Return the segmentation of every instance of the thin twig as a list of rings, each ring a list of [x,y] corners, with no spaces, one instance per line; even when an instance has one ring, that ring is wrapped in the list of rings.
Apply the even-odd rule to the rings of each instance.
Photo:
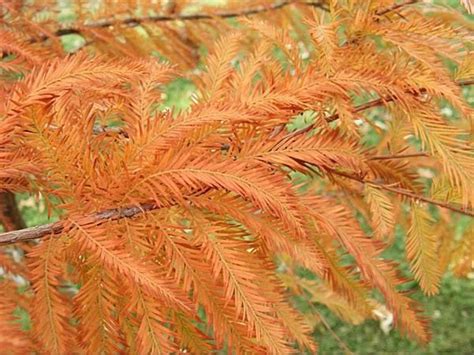
[[[384,160],[401,159],[417,157],[425,157],[429,156],[429,154],[425,152],[421,152],[417,153],[400,154],[388,155],[371,156],[368,160]]]
[[[352,180],[357,181],[363,184],[371,184],[383,190],[395,193],[399,195],[404,196],[416,201],[421,201],[444,208],[455,212],[474,217],[474,210],[472,210],[448,203],[441,201],[432,199],[401,188],[393,187],[377,181],[367,180],[357,176],[343,172],[332,170],[331,172],[336,175],[342,176]]]
[[[376,182],[370,181],[370,183],[375,185],[381,189],[405,196],[413,200],[417,201],[421,201],[447,209],[455,212],[474,217],[474,210],[469,209],[456,206],[452,204],[436,200],[423,196],[414,193],[403,189],[393,187]]]
[[[325,327],[336,340],[346,355],[352,355],[354,354],[347,345],[337,334],[331,327],[327,321],[320,312],[316,310],[314,306],[312,308],[316,313],[321,321]]]
[[[391,97],[385,97],[383,98],[379,98],[360,105],[358,106],[354,109],[354,113],[356,113],[364,111],[368,109],[382,105],[393,101],[394,99]],[[325,120],[329,123],[335,121],[339,119],[339,113],[338,115],[337,113],[332,115],[325,118]]]
[[[384,96],[386,97],[378,98],[373,100],[355,107],[353,110],[353,114],[364,111],[368,109],[376,107],[395,101],[395,98],[392,96]],[[315,124],[312,124],[306,127],[295,131],[286,136],[284,139],[290,138],[298,135],[306,133],[310,131],[315,128]],[[462,87],[472,85],[474,85],[474,79],[467,79],[456,81],[456,83]],[[338,112],[327,117],[325,117],[325,121],[329,123],[334,122],[340,118]],[[426,90],[421,88],[419,93],[423,94]]]
[[[396,11],[406,6],[419,2],[419,0],[408,0],[402,3],[396,4],[395,4],[387,8],[376,12],[376,13],[378,16],[382,16],[388,14],[388,13]]]
[[[126,138],[129,138],[128,132],[126,132],[123,128],[117,127],[113,127],[101,126],[97,125],[93,127],[93,134],[96,135],[102,134],[105,133],[114,133],[118,135],[122,136]]]

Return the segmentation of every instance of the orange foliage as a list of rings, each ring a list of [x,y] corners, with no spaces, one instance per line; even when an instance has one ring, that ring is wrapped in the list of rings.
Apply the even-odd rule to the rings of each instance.
[[[1,247],[0,347],[15,352],[34,350],[49,353],[169,353],[181,351],[205,353],[224,348],[237,353],[288,353],[317,347],[310,335],[314,323],[308,314],[302,314],[291,304],[292,295],[307,293],[349,322],[358,323],[373,316],[376,305],[371,292],[380,291],[400,331],[424,343],[430,340],[429,324],[419,304],[398,288],[408,280],[398,274],[398,264],[380,255],[392,244],[397,223],[407,231],[406,254],[415,280],[426,294],[436,294],[442,274],[452,264],[459,277],[472,271],[474,237],[472,221],[460,240],[454,238],[453,226],[463,215],[474,216],[474,168],[472,112],[461,91],[474,81],[474,65],[468,50],[472,36],[460,12],[415,1],[231,1],[224,7],[200,6],[193,1],[170,1],[160,7],[153,2],[103,2],[95,8],[80,0],[71,2],[70,21],[55,1],[37,1],[27,5],[18,0],[1,2],[0,45],[3,54],[0,63],[0,190],[43,195],[50,209],[60,214],[60,220],[54,224],[0,234]],[[191,78],[197,87],[191,107],[185,110],[162,109],[165,85],[177,77]],[[24,333],[14,321],[14,308],[23,307],[31,317],[32,329]],[[67,56],[61,40],[75,34],[79,44]],[[295,271],[302,266],[317,275],[317,281],[307,281]],[[27,292],[16,298],[14,279],[27,282]],[[459,116],[453,119],[440,113],[440,105],[446,105]],[[447,68],[446,61],[457,67],[454,78]],[[295,131],[294,122],[305,120],[305,125]],[[435,219],[427,211],[428,205],[437,211]],[[369,130],[377,142],[366,140]]]

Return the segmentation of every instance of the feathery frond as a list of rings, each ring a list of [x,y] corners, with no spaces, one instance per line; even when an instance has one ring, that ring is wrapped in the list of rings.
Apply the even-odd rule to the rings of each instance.
[[[411,220],[410,228],[407,233],[406,251],[407,257],[410,262],[411,269],[414,274],[415,279],[419,282],[422,290],[429,295],[437,293],[441,276],[438,264],[438,258],[436,250],[436,233],[433,228],[431,219],[427,211],[420,206],[412,203]]]

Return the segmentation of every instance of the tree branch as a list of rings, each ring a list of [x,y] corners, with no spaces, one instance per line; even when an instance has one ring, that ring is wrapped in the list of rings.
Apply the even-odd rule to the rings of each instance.
[[[369,160],[383,160],[402,159],[416,157],[425,157],[429,156],[429,154],[425,152],[421,152],[417,153],[398,154],[390,155],[385,155],[373,156],[368,159]]]
[[[386,104],[395,101],[395,98],[391,96],[385,96],[387,97],[378,98],[368,102],[360,105],[354,108],[353,113],[358,113],[366,110],[372,108]],[[313,123],[311,125],[293,132],[288,135],[284,139],[290,138],[308,132],[315,127]],[[463,87],[465,86],[474,85],[474,79],[467,79],[463,80],[460,80],[456,82],[459,86]],[[326,122],[330,123],[339,119],[340,118],[338,112],[325,118]],[[425,89],[421,89],[420,92],[421,94],[427,91]]]
[[[217,18],[233,18],[261,14],[267,12],[281,9],[294,4],[318,8],[324,11],[330,11],[323,1],[312,1],[308,2],[299,0],[282,0],[281,2],[270,5],[231,11],[227,11],[212,13],[183,14],[161,15],[138,17],[133,17],[121,20],[115,19],[107,19],[82,25],[83,28],[89,28],[96,29],[105,28],[116,25],[125,25],[131,27],[135,27],[147,22],[167,22],[181,20],[179,21],[201,20]],[[418,0],[409,0],[403,3],[394,5],[388,8],[376,12],[376,15],[382,16],[408,5],[413,4],[418,2]],[[68,28],[59,29],[54,32],[54,36],[62,36],[72,34],[80,34],[84,31],[79,27],[70,27]],[[49,37],[44,36],[41,40],[45,40]]]
[[[113,19],[107,19],[83,25],[86,28],[105,28],[119,24],[134,27],[146,22],[159,22],[199,20],[218,18],[231,18],[255,15],[284,8],[290,5],[296,4],[314,7],[321,9],[325,11],[330,11],[323,1],[315,1],[309,2],[298,0],[283,0],[269,6],[261,6],[257,7],[231,11],[227,11],[212,13],[183,14],[161,15],[138,17],[133,17],[121,20]],[[417,3],[420,0],[408,0],[403,3],[397,4],[382,10],[376,12],[376,15],[382,16],[411,4]],[[56,37],[70,34],[81,34],[81,29],[72,27],[57,30],[55,33]]]
[[[376,15],[381,16],[385,15],[389,13],[397,10],[409,5],[419,2],[419,0],[408,0],[402,3],[396,4],[395,4],[387,8],[376,12]]]
[[[81,25],[84,28],[93,28],[98,29],[118,25],[125,25],[131,27],[135,27],[145,22],[159,22],[201,20],[217,18],[232,18],[255,15],[284,8],[294,4],[315,7],[325,11],[330,11],[323,1],[309,1],[309,2],[298,0],[283,0],[269,6],[262,6],[231,11],[225,11],[213,13],[181,14],[159,15],[140,17],[132,17],[125,19],[107,19]],[[397,4],[382,10],[376,12],[376,15],[382,16],[411,4],[417,3],[420,0],[408,0],[403,3]],[[59,29],[53,33],[56,36],[62,36],[72,34],[80,34],[84,31],[79,27],[70,27],[68,28]],[[41,39],[47,39],[47,36]]]
[[[314,7],[327,11],[330,11],[323,1],[312,1],[308,2],[299,0],[283,0],[269,6],[262,6],[231,11],[226,11],[207,14],[203,13],[191,14],[182,14],[160,15],[140,17],[133,17],[121,20],[113,19],[107,19],[83,25],[86,28],[105,28],[119,24],[134,27],[146,22],[166,22],[179,20],[183,21],[196,20],[212,19],[217,17],[222,18],[231,18],[255,15],[284,8],[290,5],[296,4]],[[376,12],[379,17],[411,4],[417,3],[419,0],[408,0],[403,3],[396,4],[388,8]],[[70,34],[81,34],[81,29],[72,27],[57,30],[55,33],[56,37]]]
[[[59,222],[22,229],[0,234],[0,245],[3,245],[32,240],[42,238],[67,232],[67,221],[59,221]],[[137,206],[133,206],[122,208],[110,209],[99,212],[86,217],[86,220],[91,221],[87,224],[100,224],[106,221],[112,221],[124,218],[131,218],[138,214],[157,209],[163,207],[157,205],[154,203],[147,203]]]
[[[474,85],[474,78],[470,78],[472,79],[462,79],[457,81],[457,83],[461,86],[465,86]]]
[[[13,231],[4,233],[0,233],[0,246],[19,242],[23,242],[36,239],[40,239],[48,236],[57,235],[71,230],[67,220],[52,223]],[[129,206],[121,208],[116,208],[108,209],[85,216],[76,222],[86,221],[81,225],[99,225],[107,222],[114,221],[125,218],[131,218],[139,214],[159,209],[166,206],[155,203],[148,202],[133,206]],[[210,188],[205,188],[195,192],[193,196],[200,196],[211,190]],[[169,206],[175,205],[172,202]]]
[[[393,101],[395,100],[391,97],[386,96],[388,97],[380,98],[376,99],[360,105],[358,106],[354,109],[354,113],[356,113],[364,111],[371,108],[376,107]],[[324,119],[329,123],[335,121],[339,119],[339,114],[336,113]]]
[[[4,230],[9,231],[21,229],[25,228],[26,226],[22,216],[15,199],[15,194],[10,191],[0,192],[0,224],[3,224]]]
[[[460,206],[437,200],[432,199],[412,192],[404,189],[393,187],[377,181],[370,180],[366,180],[360,177],[350,174],[338,171],[331,170],[332,173],[352,180],[357,181],[363,184],[371,184],[381,189],[401,195],[416,201],[421,201],[444,208],[455,212],[474,217],[474,210],[467,209]]]
[[[82,25],[83,28],[92,28],[98,29],[118,25],[125,25],[131,27],[135,27],[147,22],[161,22],[178,21],[203,20],[217,18],[232,18],[256,15],[271,11],[282,9],[288,6],[295,4],[314,7],[327,11],[328,9],[323,2],[319,1],[309,2],[298,0],[284,0],[269,6],[262,6],[237,10],[231,11],[225,11],[213,13],[181,14],[161,15],[138,17],[133,17],[121,20],[115,19],[107,19]],[[84,31],[77,27],[71,27],[69,28],[60,29],[53,33],[57,36],[60,36],[72,34],[80,34]]]

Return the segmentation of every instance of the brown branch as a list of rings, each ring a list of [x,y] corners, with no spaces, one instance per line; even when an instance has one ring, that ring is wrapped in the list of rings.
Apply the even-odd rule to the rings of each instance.
[[[397,4],[395,4],[387,8],[376,12],[376,15],[381,16],[388,14],[388,13],[396,11],[406,6],[419,2],[419,0],[407,0],[407,1]]]
[[[113,19],[107,19],[83,25],[86,28],[105,28],[116,25],[124,25],[134,27],[146,22],[159,22],[200,20],[219,18],[231,18],[249,16],[260,14],[271,11],[282,9],[288,6],[295,4],[314,7],[321,9],[325,11],[330,11],[323,1],[308,2],[297,0],[283,0],[279,2],[268,6],[262,6],[238,10],[218,12],[209,14],[202,13],[194,14],[183,14],[161,15],[138,17],[133,17],[121,20]],[[405,6],[418,2],[418,0],[408,0],[403,3],[394,5],[388,8],[378,11],[376,15],[381,16],[397,10]],[[56,37],[70,34],[81,34],[80,28],[70,28],[58,29],[55,33]]]
[[[122,136],[126,138],[129,138],[128,132],[122,128],[118,127],[113,127],[101,126],[97,125],[93,127],[93,134],[96,135],[102,134],[113,133]]]
[[[267,6],[262,6],[231,11],[226,11],[213,13],[183,14],[160,15],[141,17],[133,17],[121,20],[115,19],[107,19],[82,25],[83,28],[93,28],[98,29],[118,25],[125,25],[131,27],[135,27],[147,22],[161,22],[178,21],[203,20],[217,18],[232,18],[256,15],[271,11],[282,9],[288,6],[295,4],[319,8],[325,11],[329,11],[323,2],[306,2],[298,0],[283,0],[283,1]],[[56,37],[70,34],[81,34],[82,30],[78,28],[71,27],[69,28],[60,29],[55,32]]]
[[[371,156],[368,160],[385,160],[400,159],[416,157],[425,157],[429,156],[429,154],[425,152],[421,152],[417,153],[400,154],[388,155]]]
[[[135,27],[145,22],[159,22],[201,20],[217,18],[232,18],[256,15],[271,11],[282,9],[288,6],[295,4],[314,7],[321,9],[325,11],[330,11],[323,1],[317,1],[309,2],[298,0],[283,0],[279,2],[271,5],[231,11],[225,11],[213,13],[182,14],[160,15],[140,17],[132,17],[125,19],[105,19],[101,21],[83,24],[82,28],[93,28],[98,29],[118,25],[125,25],[131,27]],[[385,9],[376,12],[376,15],[382,16],[408,5],[413,4],[418,2],[418,0],[408,0],[403,3],[397,4]],[[56,36],[62,36],[72,34],[82,34],[81,27],[70,27],[68,28],[59,29],[53,33]],[[42,37],[42,39],[47,39],[47,37]]]
[[[15,199],[15,194],[9,191],[0,192],[0,224],[3,224],[4,230],[9,231],[21,229],[25,228],[26,226],[22,216]]]
[[[70,225],[67,220],[52,223],[13,231],[4,233],[0,233],[0,246],[19,242],[23,242],[31,240],[38,239],[67,232],[73,228]],[[81,223],[82,220],[85,221],[82,225],[99,225],[107,222],[114,221],[125,218],[131,218],[139,214],[159,209],[166,206],[148,202],[148,203],[142,203],[138,205],[118,208],[107,209],[81,218],[77,223]],[[200,196],[211,190],[210,188],[204,188],[204,189],[197,191],[192,195],[196,196]],[[170,203],[168,206],[174,205],[174,203]]]
[[[386,97],[375,99],[366,103],[360,105],[355,108],[353,112],[356,113],[364,111],[368,109],[372,108],[391,102],[395,101],[395,98],[391,96],[386,96]],[[462,87],[472,85],[474,85],[474,79],[466,79],[462,80],[456,81],[457,84]],[[335,121],[339,119],[339,114],[336,113],[332,115],[325,118],[328,123]],[[426,90],[422,88],[420,91],[421,95],[426,92]]]
[[[353,112],[356,113],[364,111],[371,108],[375,107],[394,101],[394,98],[390,97],[386,97],[382,98],[379,98],[360,105],[355,108]],[[335,121],[339,119],[339,113],[338,115],[337,113],[332,115],[325,118],[325,120],[329,123]]]
[[[465,86],[474,85],[474,79],[462,79],[456,82],[461,86]]]
[[[343,351],[344,351],[345,355],[354,355],[354,354],[350,349],[347,344],[343,341],[331,327],[327,320],[324,317],[316,308],[313,304],[310,303],[310,307],[312,310],[318,317],[325,327],[334,338]]]
[[[271,11],[278,10],[294,4],[315,7],[325,11],[330,11],[323,1],[308,2],[297,0],[282,0],[281,2],[273,4],[269,6],[262,6],[232,11],[217,12],[210,14],[183,14],[161,15],[138,17],[133,17],[121,20],[115,19],[107,19],[82,25],[83,28],[99,29],[117,25],[125,25],[131,27],[135,27],[147,22],[159,22],[201,20],[217,18],[232,18],[256,15]],[[382,16],[408,5],[418,2],[418,0],[409,0],[403,3],[394,5],[390,7],[377,12],[375,15]],[[84,31],[77,27],[70,27],[56,30],[54,36],[62,36],[72,34],[80,34]],[[42,37],[44,41],[48,37]]]
[[[375,185],[381,189],[392,192],[397,194],[402,195],[416,201],[421,201],[447,209],[451,210],[451,211],[474,217],[474,210],[473,210],[441,201],[435,200],[424,196],[418,195],[410,191],[385,185],[377,182],[366,181]]]
[[[67,232],[67,221],[59,221],[59,222],[8,232],[0,234],[0,245],[3,245],[43,238],[51,235],[55,235]],[[137,206],[105,210],[101,212],[93,214],[87,217],[86,220],[91,221],[87,224],[93,224],[97,225],[105,222],[106,221],[112,221],[124,218],[131,218],[138,214],[157,209],[162,207],[152,203],[148,203]]]
[[[354,108],[353,113],[358,113],[366,110],[372,108],[386,104],[395,101],[395,98],[391,96],[385,96],[387,97],[378,98],[368,102],[360,105]],[[286,136],[284,139],[287,139],[308,132],[315,127],[313,123],[311,125],[293,132]],[[459,86],[463,87],[465,86],[474,85],[474,79],[467,79],[463,80],[460,80],[456,82]],[[335,113],[325,118],[326,122],[330,123],[335,121],[339,119],[340,117],[338,113]],[[423,89],[420,89],[420,93],[422,94],[427,90]]]
[[[389,97],[379,98],[358,106],[354,108],[353,113],[361,112],[370,108],[376,107],[385,104],[394,100],[393,98]],[[292,138],[293,137],[306,133],[310,131],[315,128],[315,123],[313,123],[304,128],[295,131],[289,134],[282,138],[282,142]],[[326,122],[330,123],[339,119],[340,117],[338,113],[335,113],[325,118]],[[281,131],[281,129],[276,131],[275,135]]]
[[[437,200],[432,199],[412,192],[401,188],[393,187],[377,181],[367,180],[357,176],[339,171],[331,170],[333,174],[345,177],[352,180],[357,181],[363,184],[371,184],[381,189],[401,195],[416,201],[421,201],[444,208],[455,212],[474,217],[474,210],[467,209],[460,206]]]

